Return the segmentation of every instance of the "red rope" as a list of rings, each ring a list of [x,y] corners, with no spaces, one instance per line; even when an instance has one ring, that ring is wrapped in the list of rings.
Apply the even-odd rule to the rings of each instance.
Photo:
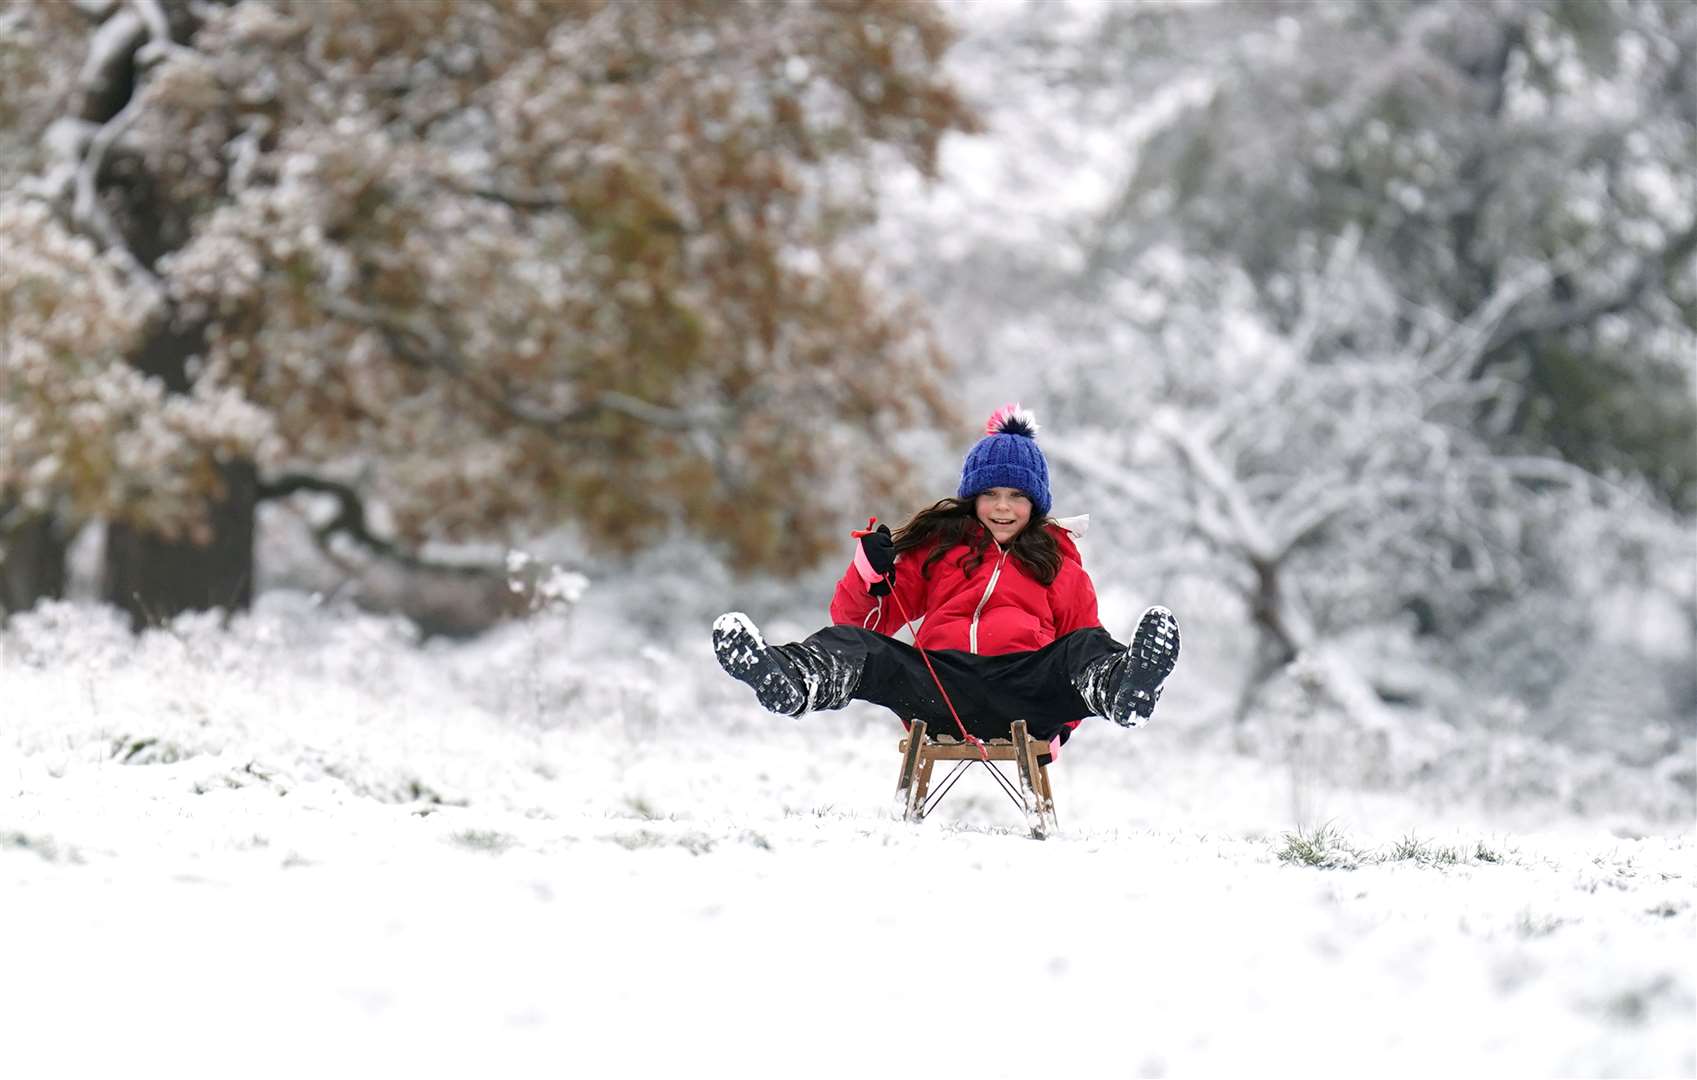
[[[963,739],[977,747],[983,761],[988,763],[991,759],[984,741],[968,732],[960,718],[929,657],[927,651],[917,645],[917,634],[914,630],[905,608],[894,589],[892,581],[890,595],[895,601],[899,612],[909,633],[913,637],[915,647],[924,661],[952,716]],[[867,530],[853,530],[852,535],[857,539],[870,533],[878,521],[874,515],[869,520]]]

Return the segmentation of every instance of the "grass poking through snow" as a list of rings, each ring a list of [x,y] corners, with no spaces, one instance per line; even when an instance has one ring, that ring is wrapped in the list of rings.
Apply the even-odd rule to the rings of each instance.
[[[1353,868],[1361,863],[1363,853],[1348,842],[1342,833],[1329,822],[1309,830],[1298,829],[1284,834],[1282,847],[1278,853],[1279,861],[1323,868]]]
[[[1310,829],[1299,828],[1283,834],[1276,854],[1281,862],[1327,869],[1352,869],[1359,866],[1408,861],[1427,866],[1448,866],[1478,863],[1501,864],[1512,861],[1512,854],[1490,848],[1482,841],[1473,844],[1445,845],[1422,839],[1411,833],[1385,848],[1364,849],[1351,842],[1340,829],[1328,822]]]

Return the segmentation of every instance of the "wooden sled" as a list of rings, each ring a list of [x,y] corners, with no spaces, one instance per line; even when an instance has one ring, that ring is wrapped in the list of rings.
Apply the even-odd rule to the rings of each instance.
[[[898,811],[906,821],[921,822],[972,764],[981,762],[1025,815],[1033,839],[1044,839],[1057,833],[1058,827],[1047,764],[1039,764],[1039,756],[1055,757],[1058,747],[1030,738],[1025,720],[1013,722],[1009,739],[986,740],[989,761],[985,762],[978,746],[947,736],[929,736],[924,721],[914,720],[900,746],[902,761],[896,797]],[[937,761],[956,762],[935,793],[928,795],[933,768]],[[1017,787],[993,762],[1011,761],[1016,764]]]

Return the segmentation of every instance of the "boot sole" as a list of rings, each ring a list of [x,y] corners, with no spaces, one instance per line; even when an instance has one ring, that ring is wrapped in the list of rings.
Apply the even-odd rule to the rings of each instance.
[[[791,676],[786,673],[771,655],[759,631],[747,616],[738,611],[719,616],[713,627],[713,648],[721,667],[730,675],[753,689],[760,704],[769,711],[788,716],[797,716],[806,704],[806,695]]]
[[[1136,727],[1151,717],[1160,693],[1160,686],[1175,667],[1181,641],[1176,619],[1168,608],[1156,606],[1145,612],[1134,635],[1127,657],[1128,663],[1115,696],[1112,719],[1121,726]]]
[[[1163,682],[1175,667],[1180,647],[1179,627],[1171,610],[1156,605],[1145,612],[1133,637],[1129,656],[1137,685],[1143,690],[1152,690]]]

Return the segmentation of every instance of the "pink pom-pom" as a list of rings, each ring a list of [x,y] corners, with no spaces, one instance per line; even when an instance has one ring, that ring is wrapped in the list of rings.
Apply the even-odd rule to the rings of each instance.
[[[986,435],[1015,434],[1035,439],[1040,429],[1033,413],[1016,402],[1005,405],[993,412],[986,423]]]

